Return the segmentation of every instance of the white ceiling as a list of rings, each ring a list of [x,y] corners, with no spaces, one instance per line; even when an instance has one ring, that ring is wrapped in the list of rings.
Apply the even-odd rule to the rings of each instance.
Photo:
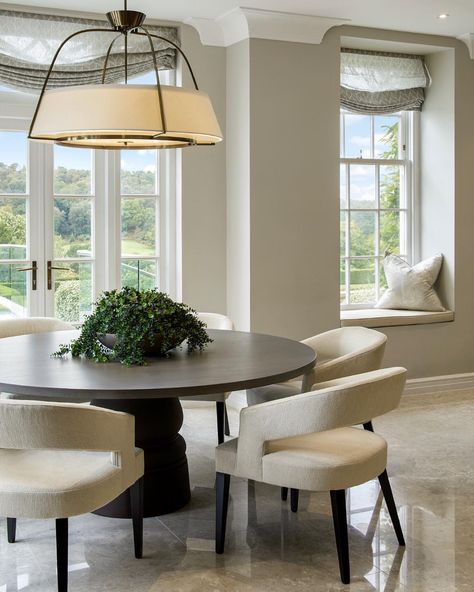
[[[356,25],[441,35],[456,36],[468,33],[474,33],[474,2],[470,0],[246,0],[242,2],[232,0],[128,0],[128,8],[145,12],[149,17],[162,19],[183,21],[191,17],[215,18],[238,6],[300,14],[349,19],[352,24]],[[19,0],[21,2],[3,1],[4,6],[18,4],[71,10],[103,13],[121,7],[123,0]],[[442,21],[436,17],[442,13],[448,13],[450,17]]]

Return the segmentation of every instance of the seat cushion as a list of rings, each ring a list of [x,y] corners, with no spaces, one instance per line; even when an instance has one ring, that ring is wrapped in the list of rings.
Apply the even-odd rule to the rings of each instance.
[[[136,448],[135,453],[135,464],[125,471],[111,462],[111,452],[66,451],[56,450],[20,450],[0,449],[0,515],[5,516],[35,518],[58,518],[72,516],[93,511],[111,501],[143,475],[144,465],[143,450]]]
[[[317,491],[344,489],[363,483],[380,475],[386,467],[387,453],[387,444],[381,436],[358,428],[340,428],[338,429],[268,442],[263,460],[263,482],[299,489]]]
[[[322,432],[268,442],[262,461],[263,471],[262,478],[263,482],[281,486],[313,491],[325,491],[348,488],[363,483],[380,475],[386,467],[387,453],[387,444],[381,436],[358,428],[341,428]],[[228,474],[235,474],[237,455],[238,437],[216,447],[216,471]]]

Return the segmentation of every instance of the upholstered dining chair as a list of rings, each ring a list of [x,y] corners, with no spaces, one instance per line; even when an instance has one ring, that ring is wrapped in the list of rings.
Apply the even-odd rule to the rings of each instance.
[[[315,367],[311,376],[306,379],[306,383],[311,385],[343,377],[379,369],[382,363],[387,337],[383,334],[375,330],[362,327],[344,327],[325,332],[301,341],[312,348],[317,355]],[[249,406],[298,394],[302,392],[302,379],[294,379],[289,381],[247,390],[247,401]]]
[[[218,443],[224,442],[224,434],[229,436],[230,432],[226,405],[226,401],[230,393],[226,392],[209,395],[205,395],[188,397],[181,397],[181,400],[215,402],[216,406]],[[227,316],[216,313],[197,312],[198,318],[206,324],[208,329],[230,330],[234,330],[234,324]]]
[[[321,389],[245,408],[241,411],[239,437],[216,447],[216,553],[223,553],[224,548],[230,479],[230,475],[288,488],[330,492],[334,527],[342,583],[350,583],[350,568],[345,495],[347,489],[378,477],[399,544],[405,544],[386,469],[387,457],[387,443],[380,435],[352,426],[365,423],[374,417],[387,413],[398,406],[405,382],[407,371],[403,368],[389,368],[356,375],[327,382]]]
[[[57,576],[59,592],[66,592],[68,584],[68,518],[98,509],[129,489],[136,558],[142,557],[143,537],[143,486],[144,458],[142,449],[135,448],[134,417],[128,414],[95,407],[72,404],[9,400],[2,400],[0,406],[0,515],[39,519],[56,519]],[[7,518],[8,541],[15,542],[16,518]]]
[[[316,365],[311,376],[305,379],[305,385],[312,385],[341,377],[352,375],[379,369],[382,363],[387,337],[378,331],[362,327],[346,327],[328,331],[301,341],[316,352]],[[302,393],[303,383],[301,379],[294,379],[286,382],[247,390],[247,402],[249,406]],[[298,490],[291,490],[291,508],[293,512],[297,512],[299,495]],[[281,492],[282,501],[288,498],[288,490],[284,487]]]
[[[56,318],[48,317],[26,317],[24,318],[12,318],[0,319],[0,339],[9,337],[54,331],[66,331],[76,329],[73,325]],[[1,393],[1,399],[42,400],[41,397],[19,394],[5,393]],[[58,398],[57,401],[66,400]]]

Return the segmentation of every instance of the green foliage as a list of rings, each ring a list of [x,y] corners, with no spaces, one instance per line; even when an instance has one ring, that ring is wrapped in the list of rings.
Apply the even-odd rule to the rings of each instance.
[[[25,231],[25,227],[26,227],[24,215],[15,212],[13,207],[11,204],[5,205],[0,200],[0,244],[7,244],[24,245],[26,240]]]
[[[26,167],[15,163],[8,165],[0,161],[0,194],[22,194],[26,193]]]
[[[130,171],[122,170],[121,175],[121,192],[125,195],[149,195],[155,193],[155,173],[151,171],[135,170]]]
[[[70,353],[75,357],[84,356],[97,362],[108,362],[112,358],[119,359],[124,365],[146,365],[144,349],[147,341],[160,344],[160,354],[163,354],[187,340],[188,351],[203,350],[211,341],[205,329],[205,324],[198,319],[194,310],[184,304],[175,302],[165,294],[155,289],[140,292],[132,287],[126,287],[119,290],[105,292],[95,305],[94,313],[85,320],[79,337],[68,345],[63,344],[53,355],[58,357]],[[115,334],[117,339],[113,350],[108,350],[100,342],[98,337],[107,333]]]
[[[91,191],[91,171],[84,169],[72,169],[60,166],[54,170],[54,191],[55,195],[90,195]]]

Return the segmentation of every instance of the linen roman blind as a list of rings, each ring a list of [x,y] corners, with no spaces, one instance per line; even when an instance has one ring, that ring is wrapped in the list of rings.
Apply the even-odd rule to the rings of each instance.
[[[41,88],[55,52],[63,40],[69,35],[82,29],[109,28],[108,21],[81,18],[59,15],[38,14],[18,11],[0,10],[0,85],[22,90],[36,90]],[[100,83],[102,79],[102,68],[109,45],[114,38],[113,33],[96,33],[92,32],[74,37],[62,50],[49,81],[48,87],[68,86]],[[129,39],[129,52],[128,69],[130,77],[153,69],[153,61],[148,39],[144,37],[131,35]],[[108,63],[106,83],[123,81],[124,75],[123,39],[118,39],[114,45]],[[165,42],[154,40],[158,67],[162,69],[174,69],[176,65],[176,50]],[[178,32],[176,27],[160,27],[147,25],[148,32],[166,37],[179,45]]]
[[[424,61],[423,56],[415,55],[348,49],[341,49],[341,105],[350,111],[369,114],[384,114],[396,112],[403,110],[421,110],[424,99],[424,90],[430,83],[430,76]]]

